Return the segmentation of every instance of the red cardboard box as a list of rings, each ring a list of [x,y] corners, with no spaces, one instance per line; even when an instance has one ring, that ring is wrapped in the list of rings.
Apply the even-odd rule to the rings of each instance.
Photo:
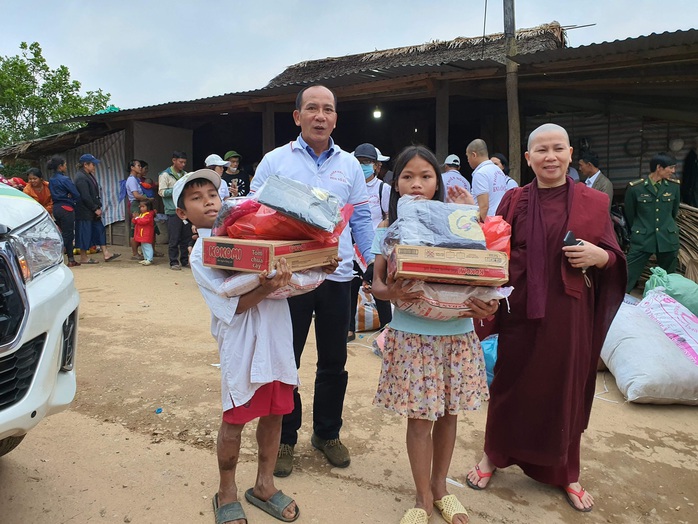
[[[508,259],[505,253],[497,251],[466,249],[453,249],[437,247],[398,245],[394,249],[388,264],[388,269],[398,277],[409,279],[456,284],[484,286],[499,286],[504,284],[509,280],[508,267]]]
[[[338,246],[337,242],[329,243],[312,240],[284,241],[258,240],[247,240],[224,237],[209,237],[203,239],[202,254],[203,262],[205,266],[244,272],[253,272],[272,271],[278,259],[285,258],[290,270],[295,271],[326,265],[332,258],[338,256]]]

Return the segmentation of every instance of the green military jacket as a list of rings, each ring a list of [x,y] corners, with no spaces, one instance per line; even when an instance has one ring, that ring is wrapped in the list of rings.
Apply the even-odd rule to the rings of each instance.
[[[638,251],[654,253],[678,251],[679,247],[679,229],[676,223],[680,200],[680,181],[672,179],[660,180],[655,187],[647,177],[632,182],[628,185],[625,195],[625,214],[631,229],[630,247]]]

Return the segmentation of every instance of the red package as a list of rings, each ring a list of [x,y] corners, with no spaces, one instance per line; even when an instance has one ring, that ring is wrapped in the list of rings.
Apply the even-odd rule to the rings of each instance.
[[[261,205],[258,201],[247,197],[226,199],[222,204],[213,226],[212,231],[212,236],[226,236],[228,227],[232,226],[239,218],[258,211]]]
[[[510,250],[511,228],[510,224],[505,221],[502,216],[487,216],[484,222],[481,226],[485,236],[487,250],[504,252],[510,258]]]
[[[328,241],[338,239],[353,212],[353,205],[347,204],[341,209],[342,219],[333,232],[328,232],[282,214],[262,204],[257,212],[238,218],[232,225],[227,228],[227,234],[231,238],[267,240],[309,240]]]

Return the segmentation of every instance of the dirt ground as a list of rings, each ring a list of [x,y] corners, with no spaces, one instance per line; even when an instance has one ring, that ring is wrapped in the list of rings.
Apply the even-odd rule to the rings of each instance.
[[[211,498],[218,486],[214,445],[220,416],[220,383],[216,345],[209,331],[209,314],[189,271],[170,272],[165,259],[156,259],[157,264],[146,268],[130,260],[128,250],[122,249],[124,256],[112,263],[74,269],[81,296],[78,360],[78,395],[71,409],[43,421],[16,450],[0,460],[0,523],[212,523]],[[456,483],[450,487],[470,511],[472,523],[698,523],[698,410],[683,406],[646,406],[625,403],[609,373],[600,373],[596,384],[603,400],[596,400],[589,429],[583,439],[583,485],[595,496],[597,505],[591,514],[578,514],[569,507],[559,490],[529,480],[516,467],[498,472],[487,491],[475,492],[463,486],[466,470],[480,458],[486,409],[460,417],[458,439],[450,476]],[[277,486],[296,498],[301,509],[300,523],[396,523],[412,504],[413,488],[404,442],[405,421],[371,405],[381,362],[370,350],[371,334],[365,334],[349,347],[349,387],[346,399],[342,437],[352,454],[351,467],[334,470],[310,444],[310,419],[315,347],[310,337],[300,373],[307,414],[296,451],[296,467],[291,477],[277,480]],[[241,490],[253,485],[255,473],[254,424],[245,431],[239,477]],[[244,502],[250,524],[277,521]],[[443,522],[435,511],[430,523]]]

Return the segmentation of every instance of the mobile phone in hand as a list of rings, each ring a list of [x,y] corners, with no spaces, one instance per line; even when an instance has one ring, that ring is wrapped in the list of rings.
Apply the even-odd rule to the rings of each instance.
[[[563,244],[564,246],[568,246],[583,245],[583,242],[577,239],[576,238],[573,232],[571,230],[566,233],[566,234],[563,240]]]

